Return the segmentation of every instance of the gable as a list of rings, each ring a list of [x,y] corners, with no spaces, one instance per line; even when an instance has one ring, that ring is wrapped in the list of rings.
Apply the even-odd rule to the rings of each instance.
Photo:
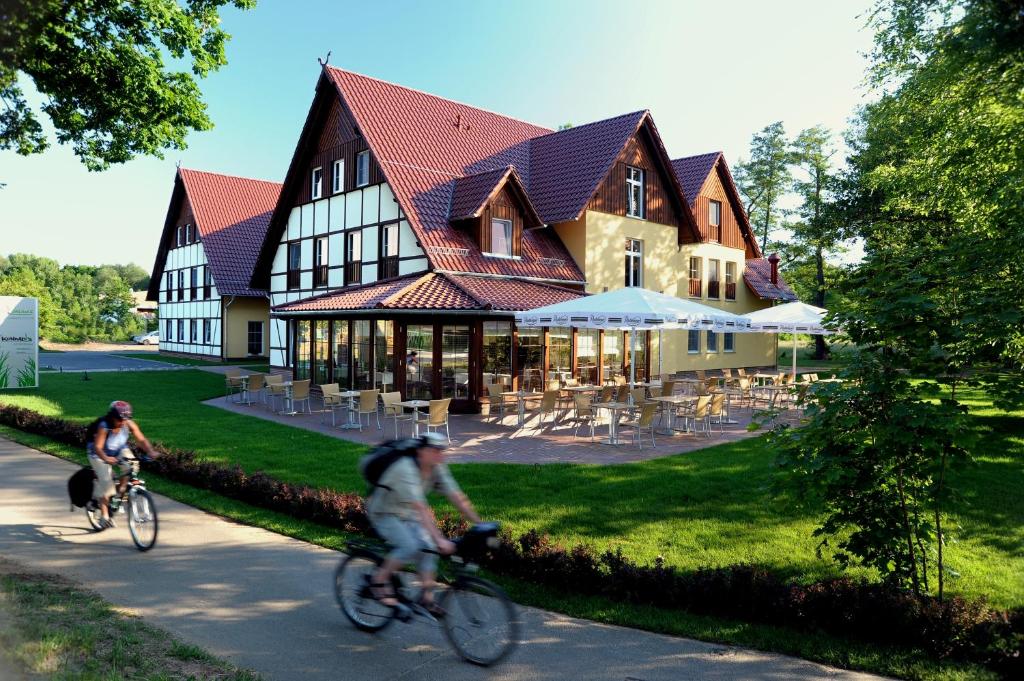
[[[694,201],[694,214],[702,241],[718,242],[727,247],[748,250],[748,244],[743,234],[735,205],[728,193],[717,168],[708,177]],[[710,205],[713,200],[721,204],[720,235],[710,226]],[[746,257],[758,257],[751,252],[748,252]]]

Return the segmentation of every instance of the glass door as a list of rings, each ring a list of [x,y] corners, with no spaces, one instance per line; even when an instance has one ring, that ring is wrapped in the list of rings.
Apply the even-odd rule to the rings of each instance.
[[[406,373],[406,399],[433,399],[433,324],[409,324],[407,330],[405,369]]]
[[[333,326],[333,381],[339,384],[341,390],[346,391],[351,388],[350,370],[349,333],[349,320],[335,320]]]
[[[471,396],[470,391],[470,373],[469,369],[470,339],[470,325],[442,325],[441,391],[441,397],[456,400],[469,400]]]
[[[313,369],[311,378],[314,385],[320,385],[328,383],[328,357],[330,340],[329,339],[329,328],[327,320],[313,321]]]

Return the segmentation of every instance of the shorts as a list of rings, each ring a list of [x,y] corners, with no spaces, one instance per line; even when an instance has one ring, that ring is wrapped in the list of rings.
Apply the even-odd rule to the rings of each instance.
[[[112,497],[116,491],[112,471],[113,465],[107,463],[96,456],[89,456],[89,461],[96,475],[93,491],[93,498],[97,499]],[[129,448],[124,448],[118,455],[118,467],[122,476],[131,472],[131,462],[135,459]]]
[[[392,549],[386,558],[406,564],[415,563],[419,572],[435,573],[438,561],[437,548],[432,538],[418,521],[405,520],[397,516],[384,514],[371,516],[371,521],[375,530],[389,545]],[[428,553],[423,550],[434,551],[434,553]]]

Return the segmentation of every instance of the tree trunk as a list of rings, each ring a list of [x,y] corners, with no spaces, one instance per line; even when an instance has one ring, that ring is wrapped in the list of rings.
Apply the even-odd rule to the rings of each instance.
[[[820,245],[816,249],[815,259],[816,261],[816,278],[815,305],[824,309],[826,296],[824,273],[823,251]],[[829,351],[828,345],[823,335],[815,335],[815,348],[814,359],[821,360],[828,359]]]
[[[769,191],[765,201],[765,215],[763,227],[763,232],[761,250],[763,255],[767,247],[767,243],[770,221],[770,215],[772,203],[772,195]]]
[[[903,470],[898,468],[897,475],[898,491],[900,499],[900,503],[903,516],[908,552],[908,556],[911,567],[911,575],[912,588],[915,595],[920,595],[920,585],[918,577],[918,567],[914,544],[913,536],[910,525],[909,513],[907,508],[903,480]]]

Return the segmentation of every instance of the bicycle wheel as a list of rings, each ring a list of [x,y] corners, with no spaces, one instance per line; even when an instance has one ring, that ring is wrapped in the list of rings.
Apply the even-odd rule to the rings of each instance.
[[[127,502],[128,506],[127,514],[130,533],[137,548],[141,551],[147,551],[155,545],[157,537],[158,523],[157,512],[151,495],[145,489],[133,489],[129,494]]]
[[[511,652],[519,640],[519,624],[514,606],[502,590],[486,580],[475,577],[463,577],[455,582],[441,597],[440,604],[447,612],[442,620],[445,636],[461,657],[468,662],[482,666],[489,666],[498,662]]]
[[[350,554],[343,559],[336,570],[334,578],[335,597],[341,609],[352,624],[359,630],[370,632],[381,631],[393,621],[394,612],[392,608],[379,602],[372,596],[369,586],[372,574],[382,560],[380,556],[369,552]]]
[[[101,510],[95,500],[89,500],[84,507],[84,509],[89,523],[94,531],[99,532],[106,529],[100,522],[102,518]]]

